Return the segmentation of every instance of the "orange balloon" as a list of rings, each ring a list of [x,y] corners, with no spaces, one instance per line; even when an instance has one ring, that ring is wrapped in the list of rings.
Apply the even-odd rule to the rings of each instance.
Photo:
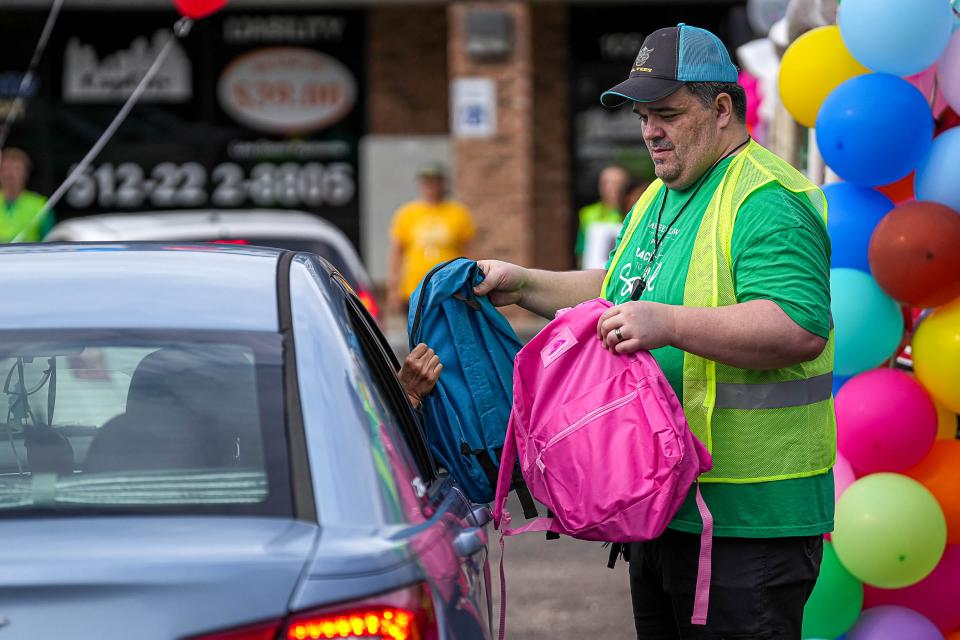
[[[960,640],[960,630],[956,630],[952,632],[945,636],[945,640]]]
[[[937,440],[926,457],[917,465],[904,473],[922,484],[935,496],[943,511],[947,525],[947,539],[949,544],[960,543],[960,440]]]
[[[915,172],[911,172],[910,174],[900,180],[890,184],[876,187],[877,191],[881,192],[897,204],[915,198],[914,188]]]
[[[883,290],[894,299],[910,305],[925,308],[943,305],[960,296],[960,214],[945,205],[933,202],[911,202],[898,205],[883,218],[875,228],[870,241],[868,255],[872,275]]]

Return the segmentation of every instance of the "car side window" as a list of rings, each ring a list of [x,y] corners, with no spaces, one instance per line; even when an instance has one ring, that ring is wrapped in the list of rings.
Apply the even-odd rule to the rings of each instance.
[[[347,310],[354,330],[358,336],[362,353],[376,386],[376,391],[386,409],[392,416],[399,432],[413,457],[419,473],[426,483],[432,481],[436,475],[436,470],[426,442],[420,422],[416,418],[397,376],[399,364],[382,335],[374,328],[374,324],[362,304],[353,294],[348,292],[347,298]]]

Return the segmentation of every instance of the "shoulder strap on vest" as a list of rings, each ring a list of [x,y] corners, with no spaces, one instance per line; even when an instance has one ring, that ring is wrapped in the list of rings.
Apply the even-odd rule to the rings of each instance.
[[[629,216],[627,226],[615,251],[614,257],[602,283],[600,297],[605,297],[608,284],[617,265],[634,232],[638,228],[643,217],[650,204],[663,185],[662,180],[656,179],[646,189],[633,207]]]

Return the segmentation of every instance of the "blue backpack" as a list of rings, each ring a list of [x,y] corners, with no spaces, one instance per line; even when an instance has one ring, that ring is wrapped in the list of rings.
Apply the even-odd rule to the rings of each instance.
[[[408,327],[410,348],[423,341],[437,353],[444,368],[435,389],[423,399],[422,406],[429,444],[438,461],[457,481],[469,499],[476,503],[490,503],[494,497],[502,450],[512,405],[513,387],[513,361],[522,345],[511,326],[486,297],[476,297],[472,289],[484,279],[476,262],[465,258],[457,258],[437,266],[428,273],[411,297]],[[536,509],[521,479],[516,488],[526,513]]]

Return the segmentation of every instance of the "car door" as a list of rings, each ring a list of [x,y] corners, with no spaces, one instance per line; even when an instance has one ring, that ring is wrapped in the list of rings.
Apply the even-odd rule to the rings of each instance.
[[[453,479],[442,470],[438,470],[426,441],[423,422],[410,405],[397,377],[400,365],[384,337],[364,306],[335,272],[332,277],[338,280],[347,300],[349,316],[360,339],[360,345],[377,387],[417,464],[420,477],[424,479],[429,510],[438,509],[443,505],[450,510],[446,539],[438,543],[450,546],[458,560],[463,592],[449,606],[446,617],[455,627],[459,627],[464,637],[476,637],[476,624],[481,625],[483,636],[487,637],[492,627],[492,596],[490,590],[490,570],[487,544],[490,509],[484,505],[471,505]]]

